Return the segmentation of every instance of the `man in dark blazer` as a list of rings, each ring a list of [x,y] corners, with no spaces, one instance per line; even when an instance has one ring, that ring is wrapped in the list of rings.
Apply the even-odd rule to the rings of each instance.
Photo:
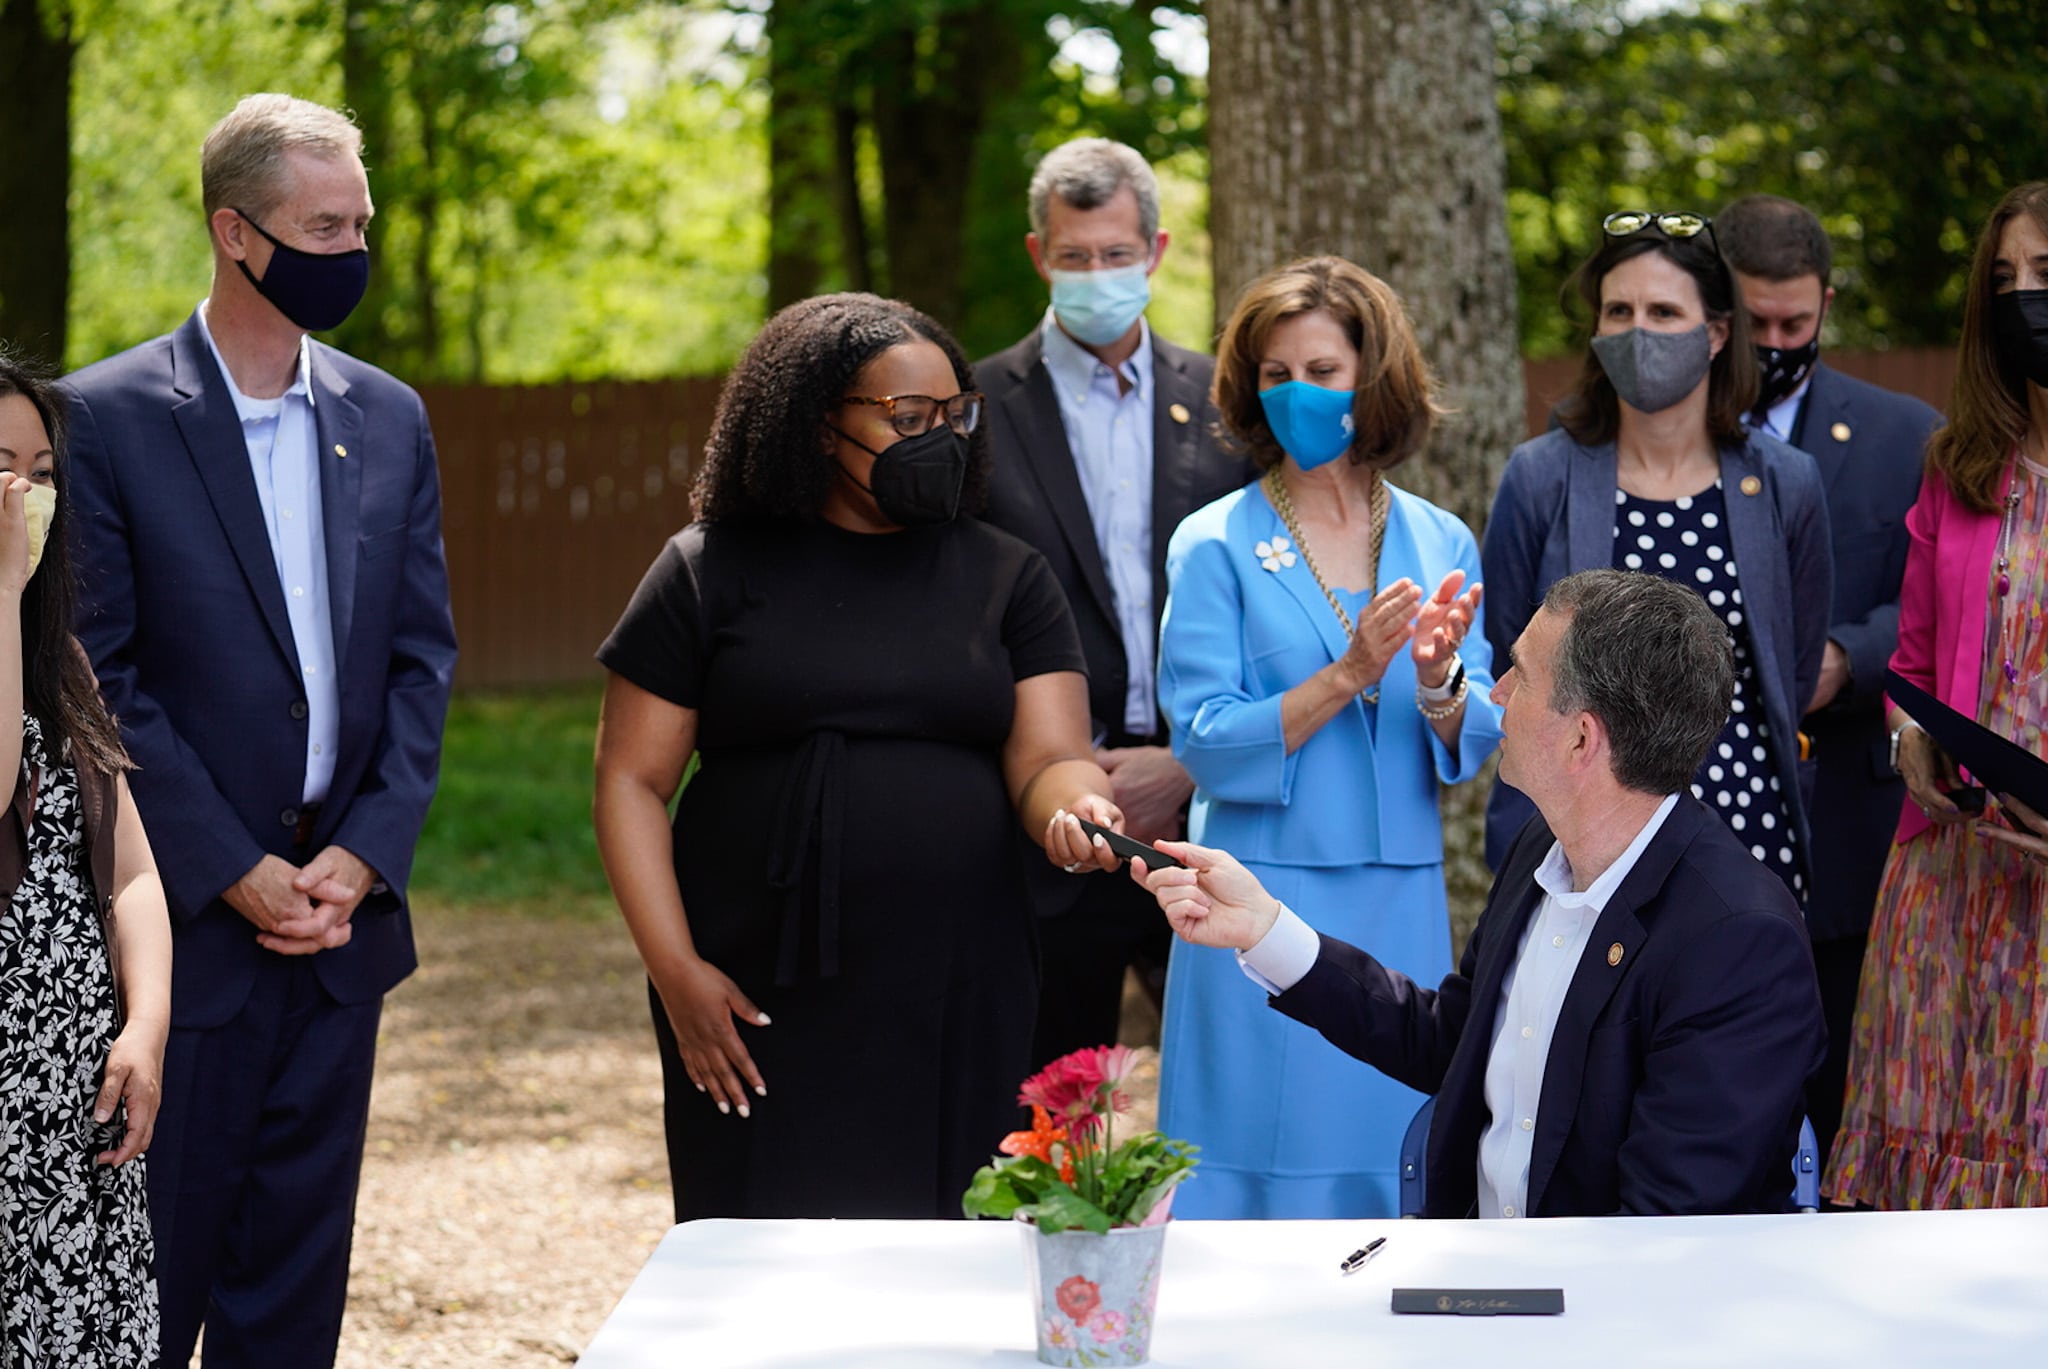
[[[1193,783],[1172,756],[1156,695],[1155,645],[1166,598],[1165,551],[1182,518],[1254,477],[1248,458],[1221,448],[1209,393],[1214,361],[1151,334],[1142,311],[1170,235],[1160,228],[1157,179],[1138,152],[1105,139],[1080,139],[1046,155],[1031,180],[1026,248],[1052,293],[1051,309],[1029,336],[975,365],[977,387],[986,395],[994,462],[985,519],[1035,546],[1047,559],[1073,607],[1086,660],[1096,747],[1132,833],[1147,839],[1180,835]],[[1157,979],[1170,939],[1148,900],[1121,880],[1062,875],[1041,861],[1028,861],[1039,913],[1043,975],[1035,1060],[1115,1040],[1125,967],[1133,965]]]
[[[1733,699],[1733,665],[1725,627],[1695,592],[1647,574],[1594,569],[1557,580],[1518,641],[1493,696],[1503,707],[1502,770],[1539,810],[1511,846],[1457,970],[1431,991],[1348,945],[1316,934],[1226,854],[1176,843],[1165,848],[1192,866],[1145,875],[1177,933],[1195,944],[1232,947],[1275,1007],[1408,1086],[1438,1095],[1426,1149],[1428,1217],[1777,1212],[1788,1209],[1805,1082],[1821,1061],[1825,1036],[1805,933],[1792,894],[1687,790]]]
[[[381,997],[416,966],[404,888],[434,786],[454,658],[433,443],[419,396],[386,374],[305,336],[339,323],[362,295],[370,201],[355,128],[332,110],[273,94],[247,98],[208,135],[201,170],[215,265],[210,295],[178,330],[77,373],[66,382],[74,418],[71,457],[83,590],[78,628],[134,763],[132,790],[158,856],[174,922],[173,1020],[148,1178],[163,1326],[162,1365],[186,1365],[203,1322],[207,1366],[319,1366],[333,1363],[344,1302]]]
[[[1763,389],[1749,422],[1812,454],[1820,471],[1829,515],[1834,574],[1829,636],[1819,684],[1802,724],[1812,756],[1803,779],[1813,855],[1806,911],[1830,1039],[1827,1059],[1807,1104],[1823,1156],[1840,1122],[1851,1026],[1873,906],[1906,790],[1890,764],[1882,679],[1896,643],[1900,588],[1909,544],[1904,518],[1919,493],[1926,440],[1943,419],[1926,403],[1841,374],[1819,361],[1821,326],[1830,302],[1831,243],[1815,214],[1792,200],[1755,194],[1732,202],[1717,218],[1714,231],[1734,272],[1751,325]]]

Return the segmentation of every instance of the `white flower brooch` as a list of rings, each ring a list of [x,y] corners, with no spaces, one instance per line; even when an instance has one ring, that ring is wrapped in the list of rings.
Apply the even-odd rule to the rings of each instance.
[[[1265,570],[1276,573],[1285,567],[1296,565],[1297,557],[1289,540],[1283,536],[1276,536],[1269,541],[1261,540],[1255,547],[1255,552]]]

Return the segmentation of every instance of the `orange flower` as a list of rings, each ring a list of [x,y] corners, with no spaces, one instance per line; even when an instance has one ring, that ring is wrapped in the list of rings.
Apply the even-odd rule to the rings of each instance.
[[[1064,1143],[1067,1139],[1066,1128],[1053,1126],[1050,1113],[1043,1106],[1033,1105],[1033,1126],[1031,1130],[1014,1132],[1005,1136],[997,1148],[1001,1153],[1014,1156],[1032,1156],[1048,1164],[1053,1164],[1052,1149],[1055,1143]],[[1062,1176],[1065,1180],[1070,1175],[1070,1161],[1065,1161],[1063,1145]]]

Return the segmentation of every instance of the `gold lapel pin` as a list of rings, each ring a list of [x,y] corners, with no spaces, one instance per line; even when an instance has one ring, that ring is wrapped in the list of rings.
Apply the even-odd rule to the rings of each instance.
[[[1742,478],[1739,488],[1745,496],[1753,496],[1759,493],[1762,487],[1761,479],[1753,474]]]
[[[1830,434],[1837,443],[1845,443],[1849,441],[1852,435],[1852,431],[1849,425],[1843,422],[1836,422],[1831,427]]]
[[[1618,966],[1624,955],[1622,944],[1617,942],[1610,945],[1607,952],[1607,963],[1611,966]]]
[[[1184,425],[1190,421],[1191,415],[1187,407],[1183,404],[1176,402],[1169,406],[1169,414],[1174,422]]]
[[[336,443],[333,449],[336,456],[340,458],[346,458],[348,455],[348,449],[342,444]]]

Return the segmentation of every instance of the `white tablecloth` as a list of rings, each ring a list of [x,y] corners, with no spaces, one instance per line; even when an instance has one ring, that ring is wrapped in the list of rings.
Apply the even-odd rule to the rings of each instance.
[[[1893,1366],[2048,1366],[2048,1210],[1467,1222],[1175,1222],[1168,1235],[1152,1362],[1171,1366],[1485,1366],[1489,1369],[1646,1365],[1874,1369]],[[1019,1229],[999,1222],[753,1222],[710,1220],[672,1228],[579,1362],[586,1369],[721,1369],[725,1366],[921,1369],[1031,1365],[1035,1348]],[[1393,1287],[1562,1287],[1567,1311],[1560,1317],[1471,1318],[1391,1315],[1388,1291]],[[1388,1243],[1363,1272],[1342,1276],[1338,1260],[1376,1234]]]

